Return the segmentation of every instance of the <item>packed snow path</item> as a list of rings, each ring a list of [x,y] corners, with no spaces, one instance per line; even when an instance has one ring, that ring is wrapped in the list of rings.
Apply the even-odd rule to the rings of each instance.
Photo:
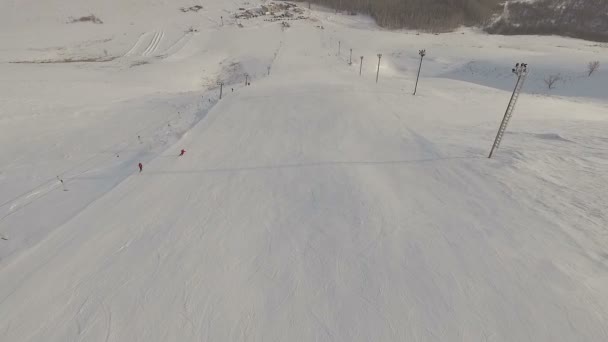
[[[428,96],[414,99],[393,83],[386,85],[365,81],[323,48],[324,34],[307,28],[294,28],[275,62],[272,75],[226,97],[172,149],[145,165],[143,174],[135,173],[30,249],[0,266],[0,336],[2,341],[504,341],[603,341],[608,339],[608,272],[601,254],[606,239],[576,239],[533,205],[533,197],[517,198],[509,182],[533,191],[541,189],[526,177],[527,155],[521,154],[523,168],[514,175],[501,171],[501,162],[484,158],[494,129],[462,131],[447,124],[435,126],[442,116],[463,101],[450,95],[450,86],[427,83]],[[563,151],[570,158],[596,175],[596,163]],[[542,151],[547,170],[555,163],[550,152]],[[567,227],[573,212],[555,215]],[[587,227],[600,227],[605,217],[600,213]],[[500,93],[484,99],[499,100],[506,96]],[[182,158],[176,155],[182,147],[189,151]],[[547,207],[558,208],[557,202],[544,202]]]

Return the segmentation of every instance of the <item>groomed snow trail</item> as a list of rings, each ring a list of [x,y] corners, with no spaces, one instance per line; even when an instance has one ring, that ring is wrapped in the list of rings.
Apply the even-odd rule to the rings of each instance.
[[[600,91],[608,76],[602,69],[592,77],[580,76],[590,59],[608,65],[603,45],[556,37],[491,37],[469,30],[439,35],[379,30],[370,19],[324,11],[304,12],[313,20],[292,20],[290,29],[261,17],[235,22],[229,12],[254,7],[266,0],[205,1],[200,12],[183,12],[193,1],[49,0],[0,3],[0,28],[3,51],[0,58],[0,211],[0,342],[55,341],[608,341],[608,155],[606,94]],[[533,71],[496,159],[485,158],[514,83],[509,69],[517,62],[528,61]],[[40,64],[3,62],[75,59],[84,57],[117,57],[111,62]],[[428,48],[418,94],[411,97],[420,48]],[[561,71],[567,78],[553,91],[544,90],[543,76]],[[67,18],[95,13],[105,24],[66,23]],[[218,79],[225,81],[224,98],[216,104]],[[376,85],[376,53],[384,53]],[[64,177],[70,191],[62,192],[56,176]],[[347,65],[347,51],[353,47],[354,65]],[[252,86],[243,86],[243,73],[249,73]],[[359,56],[364,56],[363,75],[359,77]],[[144,172],[137,174],[136,163],[144,162]],[[343,54],[336,56],[339,41]]]
[[[479,155],[444,153],[446,148],[425,137],[401,110],[386,104],[389,88],[362,82],[331,55],[303,56],[303,52],[320,50],[321,32],[293,29],[298,38],[286,42],[273,68],[273,75],[224,99],[175,147],[188,150],[183,158],[170,151],[146,165],[143,173],[133,175],[0,271],[0,334],[5,341],[480,341],[599,341],[607,339],[605,291],[592,286],[557,265],[582,260],[578,252],[564,247],[549,221],[510,198],[490,172],[492,163]],[[585,276],[606,271],[604,265],[591,265]]]

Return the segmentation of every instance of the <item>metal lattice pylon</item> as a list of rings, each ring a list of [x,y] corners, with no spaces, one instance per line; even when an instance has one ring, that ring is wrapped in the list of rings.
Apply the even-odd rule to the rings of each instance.
[[[526,77],[528,74],[528,68],[527,64],[523,63],[517,63],[514,69],[511,71],[518,76],[516,84],[511,98],[500,126],[498,131],[493,145],[488,158],[491,158],[495,150],[498,149],[513,113],[519,96],[525,82]]]

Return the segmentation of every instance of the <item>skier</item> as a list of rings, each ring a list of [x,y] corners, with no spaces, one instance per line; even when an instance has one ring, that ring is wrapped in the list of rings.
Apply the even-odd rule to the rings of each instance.
[[[63,179],[61,179],[58,175],[57,178],[61,184],[63,189],[63,191],[68,191],[66,187]]]
[[[139,172],[141,173],[143,169],[143,165],[141,162],[138,164],[139,168]]]
[[[186,151],[183,149],[182,149],[179,155],[179,156],[183,156],[184,155]]]

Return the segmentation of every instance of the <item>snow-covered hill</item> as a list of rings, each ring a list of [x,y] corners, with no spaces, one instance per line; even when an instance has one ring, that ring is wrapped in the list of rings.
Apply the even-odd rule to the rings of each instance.
[[[363,16],[342,16],[316,7],[286,18],[283,12],[236,20],[234,14],[261,7],[257,1],[10,1],[0,1],[0,225],[0,341],[452,341],[605,341],[608,337],[607,199],[608,183],[608,97],[600,88],[608,80],[606,47],[577,40],[553,37],[496,37],[469,30],[439,35],[385,31]],[[486,157],[513,87],[512,64],[527,60],[532,71],[508,131],[494,160]],[[551,90],[543,89],[542,78],[555,73],[574,76]],[[427,49],[417,96],[411,96],[422,47]],[[592,77],[579,77],[591,59],[603,65]],[[93,15],[97,22],[73,20]],[[378,53],[383,53],[376,83]]]

